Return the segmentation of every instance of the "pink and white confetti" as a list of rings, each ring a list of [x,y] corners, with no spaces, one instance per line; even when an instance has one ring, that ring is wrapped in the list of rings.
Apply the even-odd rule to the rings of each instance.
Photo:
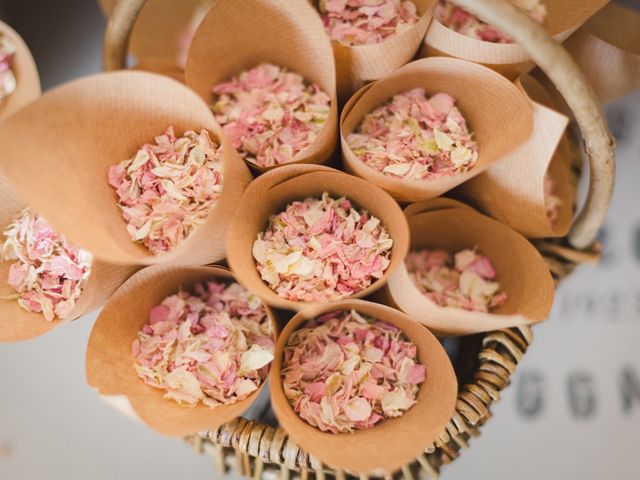
[[[16,46],[12,40],[6,35],[0,32],[0,103],[14,92],[17,87],[17,83],[15,75],[12,69],[13,59],[16,52]]]
[[[309,198],[291,203],[281,212],[270,217],[267,228],[259,234],[253,246],[253,256],[262,279],[280,296],[290,301],[327,302],[347,297],[362,291],[382,276],[389,265],[393,241],[379,219],[356,207],[346,198],[333,198],[326,191],[321,198]]]
[[[5,298],[16,300],[21,307],[28,311],[42,314],[46,321],[69,318],[89,278],[94,257],[90,253],[71,244],[60,234],[41,216],[25,209],[5,228],[1,254],[2,261],[15,261],[9,268],[8,283],[17,293]]]
[[[142,243],[153,255],[168,252],[187,238],[199,225],[203,224],[222,191],[223,185],[223,164],[221,147],[214,142],[206,130],[200,132],[188,131],[179,137],[175,136],[173,127],[169,127],[164,134],[155,138],[155,144],[144,144],[132,158],[111,167],[108,173],[109,182],[116,192],[129,235],[134,241]]]
[[[314,142],[327,120],[330,111],[331,97],[317,85],[306,81],[301,75],[272,64],[263,64],[246,71],[228,81],[213,86],[214,102],[212,106],[216,121],[223,127],[223,131],[244,159],[263,167],[267,167],[284,164],[297,160]]]
[[[347,136],[347,143],[357,158],[371,168],[393,178],[416,180],[425,180],[465,173],[474,167],[478,158],[476,144],[467,126],[467,122],[456,105],[455,98],[445,93],[437,93],[428,97],[423,88],[415,88],[393,96],[390,100],[366,115],[358,127]]]
[[[151,309],[148,321],[139,332],[132,345],[132,352],[135,359],[135,369],[138,375],[146,384],[165,391],[164,397],[186,406],[195,406],[201,403],[210,407],[232,403],[244,399],[257,390],[266,379],[274,353],[274,344],[272,326],[261,300],[236,283],[227,284],[211,281],[196,285],[193,293],[181,291],[164,299],[161,303]]]
[[[284,353],[282,376],[285,395],[297,414],[312,426],[333,434],[368,429],[385,419],[400,416],[414,405],[421,385],[425,380],[426,368],[417,359],[417,346],[394,325],[352,311],[336,311],[320,316],[294,332],[288,340]]]

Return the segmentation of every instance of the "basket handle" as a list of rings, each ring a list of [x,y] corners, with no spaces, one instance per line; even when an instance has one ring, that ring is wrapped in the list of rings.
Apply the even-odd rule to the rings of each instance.
[[[585,77],[566,50],[547,33],[544,28],[533,21],[522,11],[506,0],[453,0],[458,4],[508,34],[521,46],[552,81],[571,109],[582,133],[585,150],[589,159],[590,171],[589,190],[586,200],[577,217],[568,236],[569,244],[578,249],[586,249],[592,244],[604,220],[611,201],[615,175],[615,142],[610,132],[596,96]],[[119,0],[110,17],[105,34],[103,59],[104,69],[110,71],[125,68],[129,38],[138,15],[147,0]]]

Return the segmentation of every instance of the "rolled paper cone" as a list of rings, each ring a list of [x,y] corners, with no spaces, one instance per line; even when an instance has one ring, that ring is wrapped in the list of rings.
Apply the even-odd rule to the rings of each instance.
[[[128,405],[122,397],[126,397],[135,416],[154,430],[167,435],[180,436],[216,428],[240,415],[249,408],[264,386],[265,382],[254,392],[244,399],[228,405],[221,405],[211,408],[200,403],[193,407],[185,407],[170,399],[164,399],[164,391],[145,384],[135,371],[132,344],[144,324],[148,322],[150,309],[181,289],[187,290],[205,280],[234,281],[234,277],[227,269],[215,266],[203,267],[179,267],[162,265],[143,269],[130,278],[109,301],[100,314],[91,333],[87,349],[86,364],[87,382],[104,397],[115,397],[119,405]],[[267,313],[276,333],[277,329],[271,310],[265,306]]]
[[[39,75],[35,62],[29,49],[19,34],[4,22],[0,21],[0,34],[4,34],[12,41],[16,48],[11,67],[16,79],[16,87],[15,91],[3,100],[0,100],[0,122],[40,96],[41,90]]]
[[[489,313],[476,312],[450,307],[440,307],[423,294],[413,282],[404,263],[392,274],[386,287],[380,294],[378,300],[396,306],[413,319],[423,324],[439,336],[466,335],[536,323],[547,319],[552,306],[554,294],[554,284],[548,268],[540,253],[521,235],[497,221],[483,215],[461,203],[448,200],[444,205],[438,199],[409,205],[405,210],[411,233],[411,249],[442,249],[454,254],[462,250],[475,248],[490,260],[496,271],[501,291],[507,294],[507,302]]]
[[[141,60],[132,70],[144,71],[167,76],[185,85],[185,74],[182,68],[167,60]]]
[[[450,29],[434,18],[429,27],[420,53],[420,57],[443,56],[449,56],[471,61],[482,64],[496,71],[510,79],[515,79],[520,75],[529,71],[534,65],[529,56],[521,46],[515,43],[501,44],[484,41],[467,36]],[[543,0],[548,12],[543,26],[559,43],[564,41],[593,15],[605,5],[610,0]]]
[[[565,43],[566,48],[573,56],[601,101],[607,103],[633,90],[640,88],[640,14],[635,10],[613,3],[607,5]]]
[[[528,139],[533,128],[532,109],[527,97],[510,81],[486,67],[462,60],[447,58],[430,58],[419,60],[406,65],[390,75],[362,89],[345,106],[340,118],[341,132],[342,158],[347,171],[381,187],[400,202],[414,202],[436,197],[483,172],[503,156],[511,152]],[[441,92],[447,93],[454,97],[473,134],[477,144],[478,158],[476,165],[466,173],[447,176],[426,180],[397,179],[373,169],[358,158],[348,145],[347,138],[358,127],[365,115],[386,102],[394,95],[421,86],[430,95]]]
[[[422,454],[427,446],[436,440],[445,429],[455,410],[457,390],[457,380],[449,358],[438,340],[425,328],[401,312],[383,305],[359,300],[349,300],[336,303],[313,307],[298,313],[286,326],[276,344],[275,356],[270,374],[270,389],[272,406],[281,426],[300,447],[331,467],[345,470],[351,473],[393,472]],[[397,418],[387,418],[369,429],[337,434],[322,431],[310,425],[296,414],[284,394],[281,375],[284,349],[291,334],[306,322],[324,313],[345,309],[354,309],[361,313],[396,326],[417,345],[418,359],[426,368],[426,380],[420,387],[416,404]]]
[[[40,336],[56,327],[78,318],[100,307],[116,290],[127,278],[135,272],[136,267],[114,265],[94,260],[90,275],[74,308],[67,319],[55,319],[48,323],[42,314],[28,311],[21,307],[16,300],[4,298],[17,293],[8,283],[8,275],[9,269],[14,260],[0,261],[0,342],[15,342]],[[11,223],[15,216],[27,206],[14,192],[6,177],[0,175],[0,233]]]
[[[569,160],[566,149],[558,147],[564,136],[568,121],[567,117],[535,100],[550,104],[550,98],[538,83],[530,77],[525,77],[526,85],[525,89],[532,101],[534,116],[534,127],[532,135],[524,144],[491,166],[482,174],[461,185],[452,192],[453,196],[473,205],[483,212],[505,224],[529,238],[563,237],[567,234],[571,225],[575,192],[569,179]],[[560,199],[556,220],[551,223],[546,210],[544,185],[547,172],[553,182],[554,189],[553,194]]]
[[[246,165],[221,133],[208,106],[186,86],[166,77],[145,72],[121,71],[86,77],[66,84],[49,92],[7,120],[0,131],[0,142],[4,149],[0,163],[19,194],[72,242],[90,251],[100,260],[118,264],[167,264],[200,265],[215,262],[225,257],[226,248],[224,240],[230,217],[251,177]],[[222,146],[223,172],[223,189],[205,222],[180,244],[167,253],[154,256],[142,245],[133,241],[128,233],[114,189],[108,182],[108,171],[111,166],[132,157],[141,146],[164,133],[168,126],[173,126],[178,136],[188,130],[207,129]]]
[[[392,272],[402,264],[407,253],[409,234],[406,221],[398,204],[381,189],[363,180],[328,167],[313,165],[290,165],[273,170],[253,181],[243,196],[229,228],[227,238],[228,245],[234,246],[228,250],[228,261],[231,269],[241,284],[260,297],[271,306],[283,309],[299,311],[315,303],[288,300],[280,296],[263,281],[256,267],[252,252],[253,245],[259,233],[266,229],[270,215],[280,213],[289,203],[311,197],[321,197],[324,191],[335,197],[345,196],[359,208],[365,210],[379,219],[388,232],[393,242],[389,266],[382,277],[374,281],[370,286],[354,295],[354,299],[364,297],[381,287],[387,280]]]
[[[239,2],[235,0],[216,0],[197,30],[189,51],[186,70],[186,83],[207,102],[211,103],[213,99],[212,87],[262,63],[270,63],[301,75],[305,80],[317,84],[331,99],[331,109],[326,122],[311,145],[298,155],[294,163],[308,163],[319,164],[326,163],[336,147],[338,130],[335,67],[331,45],[321,21],[311,5],[304,1],[296,0],[257,0],[250,2]],[[262,167],[252,162],[247,162],[255,172],[264,172],[280,166]]]

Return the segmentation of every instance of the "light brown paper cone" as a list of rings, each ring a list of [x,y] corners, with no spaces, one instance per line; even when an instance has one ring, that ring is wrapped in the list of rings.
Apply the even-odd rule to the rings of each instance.
[[[378,298],[398,307],[413,319],[425,325],[436,334],[444,336],[472,334],[540,322],[547,318],[553,303],[554,285],[546,263],[535,248],[523,237],[503,224],[482,215],[463,204],[450,200],[437,199],[412,205],[404,209],[411,229],[411,248],[443,249],[451,253],[478,246],[478,251],[489,258],[496,270],[501,288],[508,296],[507,302],[490,313],[482,313],[447,307],[440,307],[426,297],[412,281],[404,264],[391,275],[387,286]]]
[[[186,73],[187,84],[207,102],[212,103],[212,86],[262,63],[271,63],[288,69],[303,76],[305,80],[315,83],[331,97],[331,108],[327,121],[310,147],[301,153],[293,163],[326,163],[335,149],[338,129],[337,118],[336,83],[334,60],[330,42],[324,31],[323,25],[311,5],[301,0],[257,0],[250,2],[239,2],[235,0],[217,0],[200,24],[190,48],[187,62]],[[254,171],[263,172],[277,167],[260,167],[252,162],[248,162]]]
[[[461,198],[477,207],[485,213],[505,224],[529,238],[565,237],[571,225],[574,192],[569,179],[569,162],[566,149],[557,147],[563,138],[568,121],[567,117],[546,106],[551,103],[550,98],[538,83],[530,77],[523,77],[524,87],[533,103],[534,117],[534,130],[528,141],[517,149],[494,164],[485,172],[458,187],[452,195]],[[547,215],[545,205],[544,180],[547,170],[554,183],[554,192],[561,200],[562,204],[558,210],[558,219],[552,224]]]
[[[484,171],[499,159],[525,142],[531,133],[533,123],[530,103],[524,94],[508,80],[489,69],[473,63],[451,58],[429,58],[413,62],[356,93],[344,108],[340,119],[342,152],[345,167],[348,171],[381,187],[399,201],[406,202],[420,201],[438,196]],[[387,101],[394,95],[416,87],[423,87],[429,95],[444,91],[454,97],[476,140],[479,156],[475,167],[464,174],[443,177],[431,180],[410,180],[393,178],[369,167],[357,157],[349,147],[346,140],[349,134],[357,128],[365,115]]]
[[[612,3],[605,7],[567,41],[565,45],[578,64],[601,101],[606,103],[616,99],[635,89],[640,88],[640,12]]]
[[[14,342],[33,338],[41,335],[60,325],[76,319],[100,307],[127,278],[135,272],[136,267],[118,266],[94,260],[89,278],[73,310],[67,319],[47,322],[42,314],[29,312],[20,307],[17,301],[1,298],[17,293],[7,282],[9,269],[13,261],[0,261],[0,342]],[[5,176],[0,175],[0,234],[19,212],[27,206],[13,191]],[[4,237],[0,235],[2,241]]]
[[[508,78],[513,79],[530,70],[534,65],[527,53],[517,44],[497,44],[472,38],[453,31],[434,18],[427,32],[425,40],[420,53],[421,57],[436,56],[450,56],[480,63],[495,70]],[[554,37],[557,41],[562,42],[566,39],[578,28],[606,4],[610,0],[545,0],[548,12],[544,25],[548,33]]]
[[[155,430],[166,435],[181,436],[215,428],[243,413],[257,397],[266,382],[262,383],[259,389],[246,398],[229,405],[223,405],[213,408],[200,404],[194,407],[186,407],[164,397],[164,391],[145,384],[136,374],[131,346],[142,326],[148,321],[150,309],[181,289],[189,289],[199,282],[211,279],[234,281],[233,274],[221,267],[187,267],[155,266],[144,269],[136,274],[120,288],[107,304],[96,321],[89,340],[86,359],[87,382],[103,396],[126,396],[138,418]],[[276,329],[276,325],[271,311],[267,306],[267,314]]]
[[[150,59],[140,61],[133,69],[133,70],[149,72],[167,76],[185,85],[185,74],[182,68],[167,60],[154,60]]]
[[[386,228],[393,242],[390,264],[382,278],[354,296],[358,298],[364,297],[382,286],[392,272],[402,264],[408,250],[408,240],[409,234],[405,218],[396,202],[382,190],[363,180],[324,166],[310,165],[292,165],[279,168],[260,177],[251,184],[243,196],[239,207],[232,220],[227,237],[228,244],[234,246],[228,250],[228,262],[238,281],[273,307],[298,311],[314,303],[286,300],[273,291],[261,278],[257,270],[252,251],[253,244],[259,233],[266,228],[270,215],[279,213],[291,202],[311,197],[320,197],[325,191],[335,196],[345,196],[357,205],[379,219]]]
[[[454,413],[457,393],[457,382],[451,362],[439,342],[428,330],[398,311],[383,305],[357,300],[350,300],[308,309],[297,314],[287,325],[277,342],[275,356],[270,375],[270,389],[272,406],[281,425],[297,445],[331,467],[343,469],[353,473],[368,473],[379,469],[389,473],[410,462],[423,453],[428,444],[434,441],[444,429]],[[418,346],[418,360],[426,366],[426,379],[420,388],[415,405],[399,417],[385,419],[370,429],[338,434],[323,432],[307,423],[296,414],[286,398],[283,389],[281,375],[283,352],[290,335],[307,321],[325,313],[344,309],[353,309],[379,320],[385,321],[397,327]]]
[[[4,149],[0,163],[20,195],[73,242],[92,252],[98,259],[119,264],[150,264],[167,263],[197,265],[211,263],[224,258],[226,249],[224,239],[227,225],[245,187],[251,179],[248,169],[220,131],[207,105],[186,87],[166,77],[142,72],[122,71],[96,75],[71,82],[51,91],[6,121],[0,131],[0,143]],[[224,168],[223,190],[204,224],[168,254],[152,256],[144,246],[131,240],[113,188],[108,184],[107,176],[109,167],[133,156],[139,147],[165,132],[168,126],[174,126],[177,134],[205,128],[222,144]]]
[[[19,34],[4,22],[0,21],[0,32],[6,35],[12,40],[16,47],[16,52],[13,59],[12,70],[16,78],[16,90],[9,96],[4,101],[0,101],[0,121],[14,113],[40,96],[41,89],[39,76],[35,62],[29,49]]]

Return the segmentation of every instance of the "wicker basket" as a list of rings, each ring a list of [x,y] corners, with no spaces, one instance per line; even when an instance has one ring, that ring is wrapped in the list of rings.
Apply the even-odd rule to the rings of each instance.
[[[598,247],[594,239],[608,209],[613,188],[615,167],[614,155],[615,145],[595,95],[585,78],[566,51],[541,28],[506,0],[455,0],[458,4],[504,31],[523,47],[543,72],[550,78],[573,112],[576,128],[569,132],[573,147],[572,164],[573,180],[576,184],[581,174],[582,154],[577,144],[580,133],[590,165],[590,180],[588,196],[568,236],[564,239],[536,241],[535,245],[544,256],[557,283],[573,271],[577,264],[598,260]],[[455,460],[471,438],[479,435],[479,430],[491,417],[490,408],[499,398],[532,340],[532,331],[528,326],[461,338],[458,358],[453,360],[460,385],[455,414],[434,444],[427,446],[424,453],[409,464],[384,478],[403,477],[407,479],[439,476],[441,467]],[[238,418],[216,430],[192,435],[187,440],[197,448],[214,456],[221,475],[232,468],[239,474],[257,479],[279,477],[283,479],[315,477],[322,480],[328,476],[340,479],[354,476],[346,472],[329,468],[294,444],[283,430],[263,422]],[[104,70],[114,70],[126,67],[128,40],[136,19],[146,0],[120,0],[112,12],[105,37]],[[268,408],[262,417],[274,419]]]

